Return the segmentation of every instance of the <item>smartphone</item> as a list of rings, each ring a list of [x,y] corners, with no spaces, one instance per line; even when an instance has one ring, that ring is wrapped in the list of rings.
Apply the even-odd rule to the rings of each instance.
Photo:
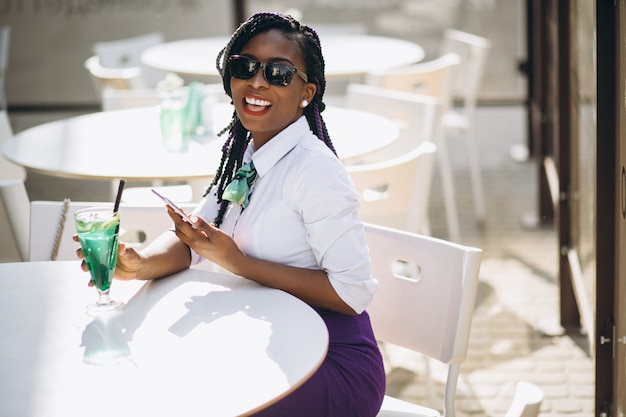
[[[180,208],[168,198],[162,195],[157,191],[155,189],[151,189],[152,192],[160,198],[161,198],[166,205],[170,207],[179,215],[180,215],[183,220],[191,224],[193,228],[197,228],[193,225],[193,223],[181,208]]]

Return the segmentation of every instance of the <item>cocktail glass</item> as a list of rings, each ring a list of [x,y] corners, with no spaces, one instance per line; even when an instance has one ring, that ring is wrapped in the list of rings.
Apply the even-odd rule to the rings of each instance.
[[[111,208],[101,207],[93,207],[79,210],[75,212],[75,218],[76,228],[84,259],[91,275],[91,280],[98,292],[98,299],[87,306],[89,312],[106,311],[116,309],[122,306],[121,302],[112,300],[109,295],[110,288],[117,262],[119,227],[120,222],[119,213],[114,213]]]

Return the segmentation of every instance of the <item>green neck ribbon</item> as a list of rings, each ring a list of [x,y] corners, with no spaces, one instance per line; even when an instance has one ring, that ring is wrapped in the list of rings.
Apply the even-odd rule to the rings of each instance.
[[[223,192],[222,199],[233,202],[239,205],[243,208],[247,207],[249,203],[250,190],[257,178],[257,174],[253,162],[248,163],[244,163],[240,169],[236,172],[233,180],[231,181]]]

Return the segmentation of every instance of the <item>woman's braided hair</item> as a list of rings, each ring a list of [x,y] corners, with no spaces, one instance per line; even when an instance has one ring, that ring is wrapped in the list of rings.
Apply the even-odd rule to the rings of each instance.
[[[227,60],[230,55],[238,54],[253,36],[272,29],[278,29],[288,38],[297,43],[303,56],[309,81],[316,85],[316,92],[310,104],[303,111],[312,132],[321,140],[336,154],[325,124],[320,113],[326,108],[322,100],[326,85],[324,70],[325,66],[318,35],[313,29],[300,23],[292,17],[278,13],[261,12],[251,16],[234,32],[228,43],[219,53],[216,59],[216,66],[222,78],[226,94],[232,98],[232,94],[230,86],[231,76]],[[242,166],[243,156],[249,140],[249,132],[242,124],[235,112],[229,125],[218,134],[218,137],[228,131],[228,137],[223,146],[220,164],[213,180],[206,191],[205,195],[212,191],[215,187],[220,205],[217,216],[214,221],[215,225],[219,227],[230,201],[222,200],[222,196],[225,188],[232,180],[237,170]]]

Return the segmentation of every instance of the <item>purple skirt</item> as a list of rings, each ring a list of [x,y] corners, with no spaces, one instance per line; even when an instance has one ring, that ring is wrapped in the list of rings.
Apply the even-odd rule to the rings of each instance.
[[[381,406],[385,391],[386,381],[381,353],[373,333],[367,312],[353,316],[316,308],[317,311],[325,322],[329,332],[329,347],[327,356],[317,372],[299,388],[283,399],[254,415],[260,417],[279,417],[283,416],[294,417],[361,417],[376,416]]]

